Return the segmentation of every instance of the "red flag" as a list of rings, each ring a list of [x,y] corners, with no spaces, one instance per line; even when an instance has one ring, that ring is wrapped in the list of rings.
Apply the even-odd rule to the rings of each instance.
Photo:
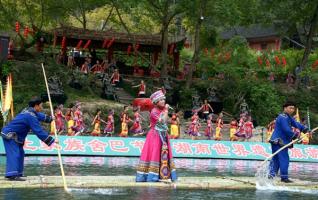
[[[20,25],[18,21],[15,23],[15,29],[16,33],[19,33],[20,31]]]
[[[110,40],[106,39],[105,38],[102,46],[102,48],[105,48]]]
[[[62,49],[64,49],[65,51],[66,47],[66,37],[64,35],[62,39],[62,45],[61,43]]]
[[[76,49],[80,49],[83,42],[81,39],[77,44],[76,47]]]
[[[29,33],[29,27],[27,25],[24,30],[24,37],[27,38]]]
[[[107,48],[110,48],[113,44],[115,40],[114,36],[109,42],[107,45]]]
[[[283,55],[282,60],[282,65],[285,67],[287,63],[286,59]]]
[[[84,46],[84,47],[82,48],[87,49],[91,43],[91,40],[88,40]]]
[[[132,47],[132,45],[129,45],[127,49],[127,55],[130,55]]]

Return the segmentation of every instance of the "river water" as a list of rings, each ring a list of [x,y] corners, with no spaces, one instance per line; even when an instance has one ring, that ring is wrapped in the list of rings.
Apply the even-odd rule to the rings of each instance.
[[[141,200],[170,199],[191,199],[195,200],[202,199],[269,199],[277,199],[281,200],[290,199],[302,199],[306,200],[318,198],[318,192],[283,191],[240,190],[200,190],[157,188],[122,188],[92,189],[71,189],[71,195],[65,192],[62,188],[54,189],[0,189],[0,199],[33,199],[118,199],[122,200],[131,199]],[[259,161],[212,159],[175,159],[178,175],[179,176],[254,176],[257,168],[260,163]],[[135,174],[135,167],[138,162],[138,158],[114,157],[63,157],[63,161],[66,175],[80,175],[84,176],[93,175],[109,176],[116,175],[128,175],[130,176]],[[25,158],[25,174],[29,176],[42,175],[46,176],[53,175],[60,175],[60,171],[58,163],[57,157],[46,157],[42,156],[38,157],[33,156]],[[305,180],[318,181],[318,163],[301,163],[293,162],[290,166],[290,177]],[[0,175],[3,176],[5,168],[5,157],[0,155]]]

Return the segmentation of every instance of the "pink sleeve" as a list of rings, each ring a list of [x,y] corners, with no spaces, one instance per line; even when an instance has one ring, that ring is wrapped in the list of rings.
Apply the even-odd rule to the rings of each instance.
[[[151,121],[156,123],[158,120],[160,116],[160,113],[158,109],[153,109],[151,112],[150,119],[151,117]]]

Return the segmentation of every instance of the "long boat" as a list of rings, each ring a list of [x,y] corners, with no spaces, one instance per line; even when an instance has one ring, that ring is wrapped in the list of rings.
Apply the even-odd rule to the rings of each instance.
[[[229,159],[252,160],[263,160],[271,154],[270,144],[258,142],[239,142],[225,141],[203,140],[196,140],[179,139],[175,140],[171,140],[171,144],[174,157],[179,158],[204,158]],[[130,137],[132,138],[111,137],[74,136],[59,136],[59,139],[61,147],[61,152],[63,156],[105,156],[128,157],[139,157],[145,141],[145,138]],[[308,145],[296,144],[294,147],[289,149],[289,153],[291,161],[306,162],[318,162],[318,145]],[[43,143],[34,135],[28,135],[24,145],[25,152],[27,156],[40,155],[57,155],[57,146],[53,145],[50,147]],[[4,156],[5,152],[3,142],[0,142],[0,154]]]

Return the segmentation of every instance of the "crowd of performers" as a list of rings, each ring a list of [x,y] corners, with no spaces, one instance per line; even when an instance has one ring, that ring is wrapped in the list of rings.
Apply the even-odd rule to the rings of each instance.
[[[57,133],[62,135],[65,134],[69,136],[76,136],[86,134],[85,130],[92,129],[89,133],[92,136],[114,136],[115,124],[114,115],[115,113],[113,109],[109,109],[106,119],[102,119],[102,111],[98,108],[89,128],[85,124],[80,102],[76,102],[75,105],[72,105],[67,108],[65,114],[63,112],[63,105],[54,106],[55,126],[51,125],[51,135],[54,135],[55,129]],[[205,114],[206,105],[209,109],[213,109],[208,103],[204,103],[200,109],[194,110],[187,129],[185,133],[189,135],[194,140],[202,136],[209,140],[222,140],[223,116],[222,111],[214,121],[212,113],[201,119],[200,118],[198,112]],[[130,106],[124,106],[124,108],[120,115],[120,132],[118,136],[123,137],[144,135],[144,130],[142,126],[142,122],[146,121],[140,113],[139,107],[132,107],[133,115],[132,117],[129,111]],[[250,117],[247,113],[243,113],[238,123],[236,119],[233,119],[230,123],[230,140],[233,141],[244,140],[248,141],[253,135],[253,124]],[[181,126],[179,113],[173,112],[167,122],[170,128],[169,134],[172,139],[180,139],[181,133],[180,125]],[[206,123],[206,129],[201,132],[201,124]]]
[[[57,106],[54,107],[55,122],[55,126],[51,123],[51,135],[54,135],[55,127],[58,134],[62,134],[66,132],[67,136],[77,136],[83,134],[86,129],[84,121],[83,114],[81,110],[81,103],[77,102],[74,106],[72,105],[67,109],[65,115],[62,113],[63,105]],[[133,134],[133,136],[143,135],[144,131],[142,127],[142,123],[145,119],[141,115],[138,107],[133,107],[133,119],[131,119],[128,113],[128,106],[125,106],[123,111],[120,116],[121,124],[121,131],[119,135],[121,137],[127,137],[129,132]],[[96,114],[91,122],[92,130],[89,135],[96,136],[113,136],[115,128],[114,117],[114,110],[112,109],[109,110],[106,120],[103,120],[101,116],[102,112],[100,109],[97,109]],[[129,129],[128,125],[129,123],[133,123]],[[102,124],[104,124],[104,129],[102,129]]]

